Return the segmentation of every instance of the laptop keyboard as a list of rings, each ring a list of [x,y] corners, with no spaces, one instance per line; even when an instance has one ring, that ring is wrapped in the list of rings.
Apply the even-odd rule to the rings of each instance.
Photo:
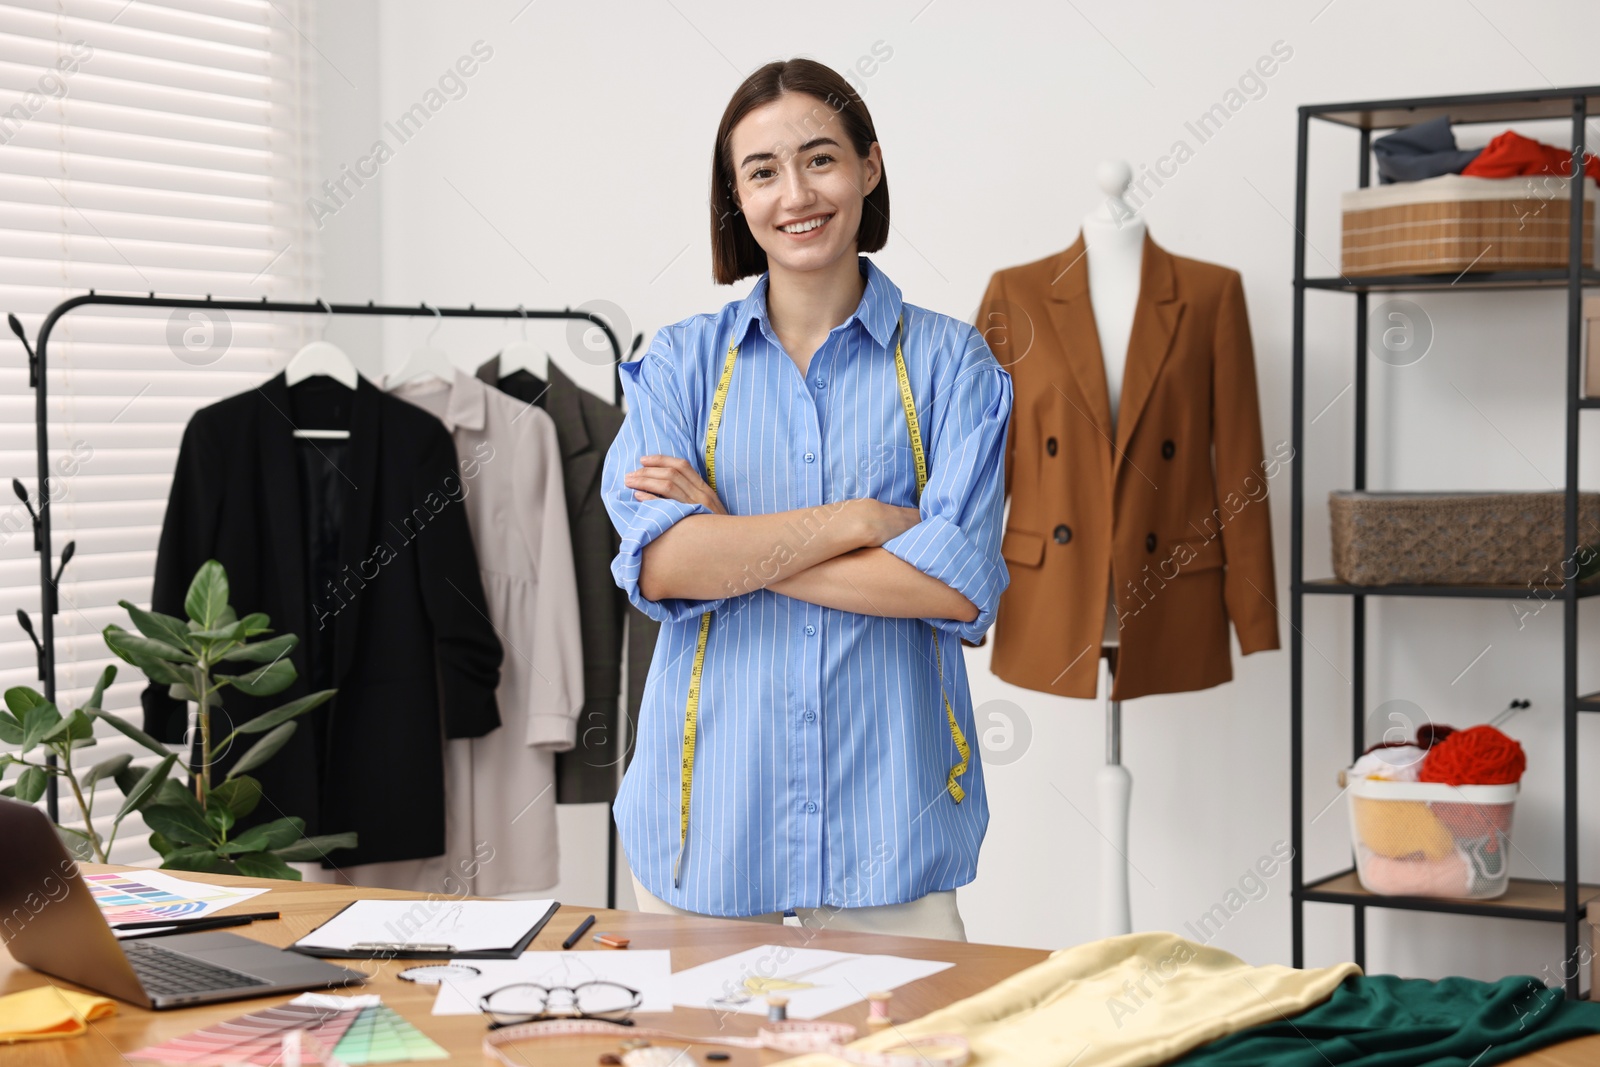
[[[152,996],[168,996],[210,992],[270,985],[267,981],[255,976],[205,962],[152,944],[145,940],[127,941],[121,946],[147,993]]]

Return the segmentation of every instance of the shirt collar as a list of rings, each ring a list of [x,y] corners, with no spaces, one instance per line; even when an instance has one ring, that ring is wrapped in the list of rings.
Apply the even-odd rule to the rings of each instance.
[[[385,384],[385,390],[404,399],[417,399],[432,394],[449,391],[443,411],[435,413],[452,433],[457,427],[477,431],[482,430],[486,422],[486,406],[489,387],[476,377],[457,368],[449,381],[430,379],[398,383],[392,386]]]
[[[867,282],[859,305],[846,322],[857,319],[877,343],[885,347],[889,345],[902,310],[902,291],[865,255],[858,255],[858,268]],[[769,336],[774,336],[768,317],[766,298],[770,272],[763,273],[749,295],[740,302],[733,326],[733,339],[741,343],[748,333],[751,322],[760,320]]]

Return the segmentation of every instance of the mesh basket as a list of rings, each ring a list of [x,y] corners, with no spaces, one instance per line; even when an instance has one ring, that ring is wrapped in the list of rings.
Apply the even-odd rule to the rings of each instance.
[[[1353,849],[1359,881],[1368,891],[1382,895],[1482,899],[1502,896],[1508,887],[1511,821],[1519,784],[1454,786],[1436,783],[1396,782],[1362,778],[1349,781],[1348,792]]]

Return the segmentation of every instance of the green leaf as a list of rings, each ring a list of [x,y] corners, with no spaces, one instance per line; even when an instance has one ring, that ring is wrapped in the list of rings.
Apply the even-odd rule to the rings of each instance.
[[[293,844],[273,850],[273,854],[286,861],[293,862],[320,861],[326,853],[340,849],[357,847],[357,832],[343,833],[302,838]]]
[[[189,632],[184,621],[168,615],[144,610],[126,600],[119,600],[119,604],[129,615],[131,620],[140,633],[146,637],[176,647],[183,647]]]
[[[226,779],[233,779],[263,764],[275,754],[288,740],[295,730],[297,724],[291,721],[283,723],[266,734],[242,755],[226,775]]]
[[[114,714],[102,710],[96,712],[95,716],[107,722],[117,730],[150,751],[163,756],[169,754],[170,750],[167,746],[152,737],[141,729]]]
[[[29,687],[21,686],[7,689],[4,694],[5,703],[10,712],[20,721],[27,711],[33,708],[47,703],[41,694]]]
[[[292,662],[287,658],[282,658],[253,671],[227,678],[234,687],[251,696],[268,696],[281,691],[293,683],[298,675]]]
[[[30,803],[36,802],[45,794],[48,775],[40,768],[31,766],[24,769],[14,785],[14,795],[16,799]]]
[[[258,781],[246,775],[229,779],[212,789],[208,797],[208,813],[212,806],[224,806],[233,814],[235,821],[250,814],[257,806],[263,794]]]
[[[225,661],[238,662],[271,663],[278,660],[296,647],[299,639],[295,634],[285,634],[262,641],[243,645],[223,653],[220,659]]]
[[[193,703],[198,703],[198,697],[187,684],[169,684],[168,689],[168,695],[171,699]],[[217,702],[213,701],[212,707],[220,706]]]
[[[164,759],[150,768],[126,795],[117,815],[120,819],[135,811],[147,806],[168,777],[170,771],[177,758],[177,753],[169,753]]]
[[[224,626],[220,625],[213,629],[192,631],[189,636],[194,639],[210,642],[230,642],[243,640],[244,628],[242,623],[236,621]]]
[[[93,724],[91,718],[80,708],[72,712],[51,729],[41,740],[46,743],[76,742],[93,739]]]
[[[151,847],[160,855],[164,856],[179,847],[157,832],[152,831],[148,840]]]
[[[269,852],[256,852],[235,857],[234,862],[240,874],[252,877],[291,880],[301,880],[301,874],[288,866],[283,859]]]
[[[0,796],[7,797],[15,797],[15,787],[16,783],[13,784],[0,789]]]
[[[304,820],[298,817],[287,817],[248,829],[218,849],[220,854],[230,855],[284,848],[302,840],[305,826]]]
[[[207,560],[197,571],[186,594],[185,609],[190,619],[200,624],[202,629],[211,629],[222,619],[224,611],[228,608],[229,586],[225,570],[217,560]]]
[[[271,711],[246,721],[234,730],[233,734],[249,734],[262,733],[311,710],[323,703],[335,694],[337,690],[325,690],[302,697]],[[218,746],[224,748],[233,735],[231,734]]]
[[[0,742],[10,745],[20,745],[24,735],[20,721],[8,712],[0,710]]]
[[[192,788],[176,778],[170,777],[160,785],[151,803],[165,805],[191,806],[198,811],[199,807]]]
[[[131,633],[114,624],[106,626],[103,635],[107,644],[119,657],[138,665],[138,661],[154,659],[172,663],[196,663],[196,657],[186,649],[166,642]]]
[[[124,753],[107,759],[93,765],[84,775],[81,786],[85,795],[93,790],[98,782],[108,778],[113,779],[132,763],[132,755]]]
[[[59,838],[76,860],[87,862],[94,862],[97,858],[94,851],[94,847],[89,836],[86,832],[57,824],[55,828]]]
[[[218,832],[219,836],[225,835],[234,826],[235,818],[231,810],[225,805],[218,803],[214,803],[214,793],[208,796],[208,804],[204,811],[204,816],[206,823]]]
[[[188,845],[175,848],[163,855],[162,869],[181,870],[203,873],[235,875],[245,873],[232,862],[219,856],[213,849],[202,845]]]
[[[136,786],[144,773],[145,769],[134,766],[130,764],[115,773],[114,778],[118,790],[125,796]]]
[[[109,649],[120,658],[139,668],[150,680],[163,684],[189,684],[185,674],[163,659],[134,650],[127,642],[149,640],[135,637],[115,625],[110,625],[101,633]]]
[[[142,814],[146,824],[149,828],[161,834],[171,842],[212,847],[218,836],[197,808],[190,809],[174,805],[150,805],[143,810]]]
[[[27,710],[22,716],[23,736],[20,749],[21,753],[27,753],[61,724],[62,718],[59,712],[53,704],[42,703]]]
[[[242,621],[245,625],[245,637],[252,637],[273,632],[269,629],[270,619],[266,614],[257,612],[246,615]]]
[[[87,701],[82,705],[81,710],[91,712],[99,709],[102,703],[104,692],[115,679],[118,671],[115,665],[107,665],[102,672]]]

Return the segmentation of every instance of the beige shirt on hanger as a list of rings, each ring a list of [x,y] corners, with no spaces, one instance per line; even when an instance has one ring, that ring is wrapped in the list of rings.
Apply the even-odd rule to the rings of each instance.
[[[559,861],[553,753],[572,749],[584,695],[578,595],[555,425],[549,415],[457,370],[451,382],[433,378],[399,383],[386,391],[437,415],[453,435],[460,463],[461,485],[440,490],[466,505],[491,621],[504,647],[501,681],[496,693],[502,726],[483,737],[446,742],[446,852],[443,856],[346,868],[321,880],[457,895],[521,894],[545,888],[557,882]]]

